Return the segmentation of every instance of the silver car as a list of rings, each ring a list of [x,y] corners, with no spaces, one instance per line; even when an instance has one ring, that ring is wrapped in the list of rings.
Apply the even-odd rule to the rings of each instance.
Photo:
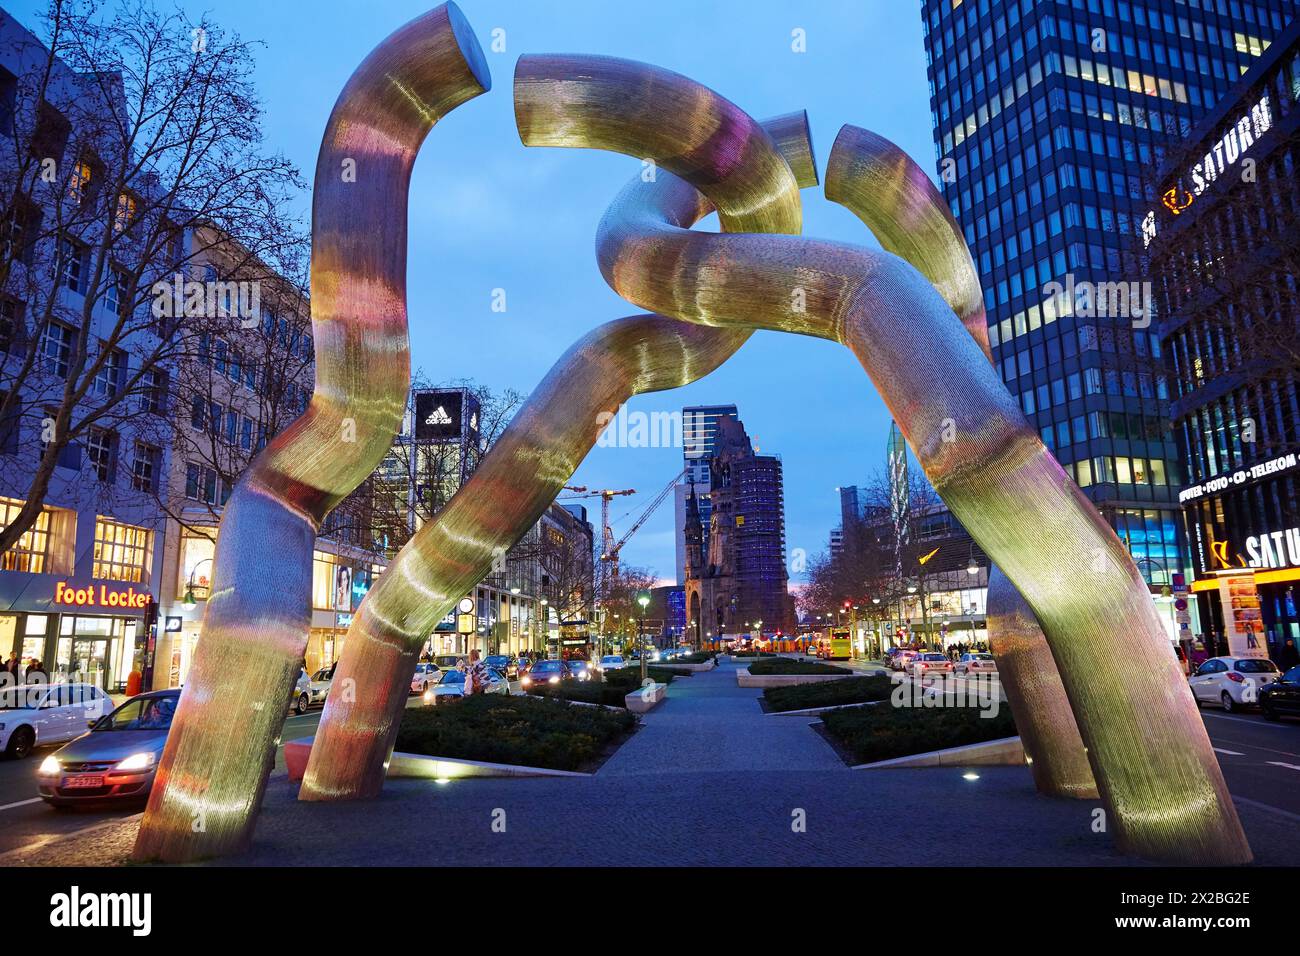
[[[997,673],[996,662],[990,653],[963,653],[954,667],[957,674]]]
[[[438,682],[429,687],[423,694],[422,701],[425,705],[447,704],[464,698],[466,672],[459,670],[443,671]],[[487,668],[489,683],[484,693],[509,695],[510,689],[508,680],[495,669]]]
[[[143,804],[151,789],[180,695],[179,688],[142,694],[130,699],[108,714],[90,723],[90,730],[47,757],[37,769],[38,796],[56,807],[105,803]]]

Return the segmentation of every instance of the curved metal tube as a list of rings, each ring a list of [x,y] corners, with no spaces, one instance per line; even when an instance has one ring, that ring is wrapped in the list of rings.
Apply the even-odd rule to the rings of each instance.
[[[1087,751],[1047,639],[1030,606],[1005,574],[989,573],[987,623],[991,649],[996,656],[1000,683],[1007,697],[1037,789],[1043,795],[1080,799],[1097,798],[1099,793]]]
[[[1249,861],[1251,854],[1200,717],[1164,641],[1162,627],[1141,577],[1121,542],[1039,440],[976,342],[931,284],[916,270],[891,254],[802,238],[698,233],[677,226],[670,195],[633,186],[624,189],[601,224],[596,250],[602,273],[616,292],[645,309],[708,325],[793,331],[839,341],[851,348],[876,385],[937,491],[974,538],[1028,598],[1047,635],[1092,758],[1098,786],[1112,813],[1119,845],[1128,852],[1172,862],[1227,864]],[[587,58],[524,58],[517,73],[516,98],[525,143],[585,145],[583,135],[568,136]],[[1119,633],[1128,635],[1124,660],[1110,653]]]
[[[630,395],[677,387],[702,377],[730,357],[752,333],[747,329],[709,329],[650,314],[617,320],[592,331],[563,355],[449,504],[408,542],[363,601],[346,638],[334,681],[352,681],[355,694],[328,697],[300,790],[301,800],[342,800],[374,796],[380,792],[419,650],[440,619],[491,570],[494,555],[503,553],[535,523],[599,438],[601,413],[613,413]],[[664,70],[628,69],[619,61],[601,59],[603,85],[583,97],[590,116],[612,117],[618,121],[598,126],[592,139],[653,160],[662,169],[651,182],[635,179],[636,188],[681,196],[677,222],[687,228],[714,208],[714,204],[671,173],[685,171],[707,180],[725,228],[798,232],[801,223],[800,186],[817,184],[806,117],[802,112],[779,117],[761,127],[737,107],[698,84]],[[659,114],[665,104],[691,104],[690,112],[674,108],[669,118]],[[790,154],[789,164],[781,155],[774,136]]]
[[[307,412],[262,452],[233,493],[223,513],[202,633],[133,852],[136,860],[186,861],[238,850],[249,841],[310,629],[312,560],[316,532],[325,515],[372,472],[389,448],[405,409],[410,374],[405,299],[409,175],[422,141],[439,118],[491,86],[481,50],[458,8],[446,3],[397,30],[361,64],[340,95],[326,129],[317,164],[314,189],[311,305],[316,354],[316,386]]]
[[[980,280],[959,226],[926,173],[897,145],[870,131],[848,125],[842,127],[831,153],[825,189],[827,198],[845,206],[867,225],[884,248],[913,264],[935,286],[991,361]],[[1028,604],[996,565],[990,566],[987,612],[990,646],[997,657],[1000,680],[1015,719],[1038,791],[1046,795],[1094,799],[1098,792],[1071,706],[1045,636]]]

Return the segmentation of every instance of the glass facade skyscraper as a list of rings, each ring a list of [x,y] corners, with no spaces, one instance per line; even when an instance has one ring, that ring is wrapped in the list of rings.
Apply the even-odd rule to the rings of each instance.
[[[940,187],[970,246],[983,284],[994,360],[1004,381],[1051,450],[1124,539],[1148,583],[1157,591],[1190,563],[1178,515],[1179,456],[1169,425],[1169,386],[1147,287],[1141,281],[1142,222],[1155,194],[1154,174],[1169,139],[1187,135],[1296,13],[1293,0],[921,0]]]
[[[685,473],[674,494],[677,579],[679,585],[685,583],[686,543],[685,539],[686,517],[686,501],[692,485],[696,486],[698,505],[705,534],[704,544],[706,548],[711,506],[707,493],[710,481],[709,463],[717,450],[716,440],[720,421],[724,419],[739,421],[737,408],[734,404],[689,406],[682,409],[683,462]]]

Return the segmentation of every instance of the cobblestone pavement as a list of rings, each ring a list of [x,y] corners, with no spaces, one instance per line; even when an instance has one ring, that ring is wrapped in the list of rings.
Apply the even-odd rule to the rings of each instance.
[[[1016,767],[979,768],[977,780],[966,780],[960,768],[850,772],[804,718],[762,718],[755,690],[736,687],[733,665],[673,681],[667,701],[646,716],[643,727],[591,778],[471,779],[447,782],[393,780],[376,801],[344,804],[299,804],[295,788],[279,769],[271,779],[252,849],[223,863],[246,865],[786,865],[1123,865],[1135,862],[1116,854],[1111,836],[1091,831],[1093,803],[1053,800],[1036,795],[1027,769]],[[84,839],[58,840],[0,856],[0,865],[65,863],[112,864],[126,860],[139,816],[95,825]],[[1260,863],[1285,863],[1300,858],[1300,832],[1295,820],[1248,802],[1239,809]],[[916,837],[909,837],[903,820],[920,820]]]

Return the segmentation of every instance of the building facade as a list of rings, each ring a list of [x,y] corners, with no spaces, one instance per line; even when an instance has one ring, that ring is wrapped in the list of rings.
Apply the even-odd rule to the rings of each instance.
[[[1300,319],[1296,278],[1300,265],[1300,23],[1289,26],[1171,156],[1162,171],[1158,202],[1152,203],[1145,230],[1152,279],[1157,292],[1163,350],[1171,372],[1174,432],[1183,458],[1186,479],[1180,493],[1194,576],[1190,583],[1202,627],[1181,629],[1188,644],[1208,637],[1216,650],[1291,662],[1300,634],[1296,589],[1300,579]]]
[[[686,552],[685,612],[688,623],[688,639],[695,643],[753,632],[793,634],[795,621],[785,562],[783,476],[781,460],[776,456],[756,454],[742,424],[734,418],[722,418],[713,437],[714,452],[709,464],[709,534],[705,535],[701,493],[690,484],[686,504]]]
[[[146,636],[155,614],[165,529],[154,494],[168,461],[167,378],[171,365],[168,346],[148,311],[126,295],[127,277],[148,269],[133,247],[133,228],[160,228],[156,220],[141,224],[133,214],[140,196],[117,186],[111,175],[114,144],[96,118],[123,112],[118,86],[92,82],[50,54],[37,38],[0,9],[0,261],[0,527],[10,527],[32,498],[39,501],[34,523],[0,557],[0,657],[18,656],[22,667],[59,680],[86,680],[113,692],[124,689],[141,666]],[[49,477],[44,493],[31,494],[42,472]]]
[[[1146,179],[1171,139],[1187,134],[1278,35],[1296,10],[1292,0],[1076,0],[1072,3],[1023,0],[925,0],[922,9],[939,179],[946,200],[963,230],[982,279],[993,355],[1000,375],[1049,448],[1123,539],[1155,596],[1190,563],[1178,507],[1183,465],[1168,424],[1170,388],[1141,270],[1140,229],[1155,187]]]

